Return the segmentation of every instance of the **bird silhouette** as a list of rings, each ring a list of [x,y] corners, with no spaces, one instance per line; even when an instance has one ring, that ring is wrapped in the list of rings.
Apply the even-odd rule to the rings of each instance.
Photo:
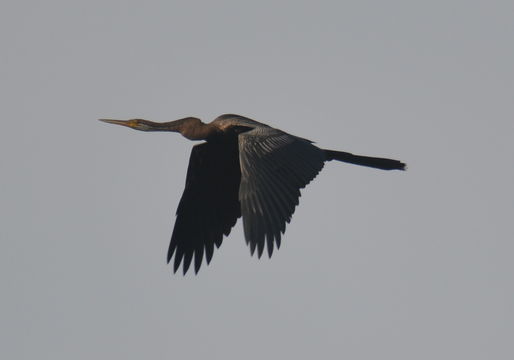
[[[220,247],[224,235],[228,236],[238,218],[242,217],[245,239],[253,256],[256,249],[259,259],[265,248],[271,258],[275,246],[280,247],[281,239],[299,201],[300,190],[316,177],[327,161],[335,160],[385,170],[405,170],[406,165],[400,161],[391,159],[356,155],[346,152],[322,149],[314,145],[312,141],[299,137],[239,115],[227,114],[220,116],[210,123],[204,123],[198,118],[190,117],[168,122],[158,123],[141,119],[122,120],[99,119],[104,122],[120,125],[142,131],[159,131],[178,132],[188,139],[206,141],[194,146],[191,152],[184,191],[179,203],[167,258],[169,264],[173,258],[173,272],[177,271],[182,263],[185,275],[194,259],[195,274],[199,271],[204,255],[208,265],[213,257],[214,249]]]

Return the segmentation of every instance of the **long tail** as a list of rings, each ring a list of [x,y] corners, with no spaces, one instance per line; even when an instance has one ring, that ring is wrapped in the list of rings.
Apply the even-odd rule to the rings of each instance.
[[[402,162],[397,160],[384,158],[355,155],[347,152],[336,151],[330,150],[324,150],[326,155],[326,160],[336,160],[349,163],[376,168],[384,170],[405,170],[406,164]]]

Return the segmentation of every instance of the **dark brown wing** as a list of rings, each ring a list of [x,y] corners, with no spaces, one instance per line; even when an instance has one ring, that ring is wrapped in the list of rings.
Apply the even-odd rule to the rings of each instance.
[[[241,168],[241,182],[239,194],[243,219],[245,238],[253,254],[257,246],[259,258],[261,256],[266,242],[269,256],[271,257],[274,245],[280,246],[281,234],[285,232],[286,222],[289,222],[300,197],[300,189],[304,187],[317,175],[324,165],[325,155],[323,151],[315,146],[309,141],[269,127],[260,127],[239,135],[239,145]]]
[[[215,244],[218,248],[222,242],[223,235],[228,235],[238,219],[241,215],[240,204],[238,198],[238,194],[241,174],[238,154],[237,141],[232,144],[222,143],[204,143],[194,146],[191,153],[184,192],[180,201],[177,211],[177,216],[168,253],[168,263],[174,255],[174,272],[176,272],[183,259],[183,273],[186,274],[194,255],[195,261],[195,272],[197,273],[201,265],[204,252],[208,264],[212,257]]]

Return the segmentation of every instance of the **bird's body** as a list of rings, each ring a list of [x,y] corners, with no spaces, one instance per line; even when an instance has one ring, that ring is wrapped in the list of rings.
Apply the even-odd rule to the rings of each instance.
[[[199,119],[190,117],[165,123],[156,123],[141,119],[123,120],[100,119],[104,121],[144,131],[165,131],[178,132],[188,139],[206,141],[193,147],[188,168],[185,188],[177,210],[177,217],[168,253],[168,263],[174,257],[173,266],[175,272],[183,263],[183,272],[186,273],[194,257],[195,272],[199,271],[205,253],[207,263],[211,262],[215,246],[220,247],[224,235],[228,236],[237,219],[242,216],[245,238],[252,254],[257,250],[259,258],[266,247],[270,257],[274,248],[280,246],[281,238],[299,200],[301,188],[305,187],[323,168],[325,161],[336,160],[387,170],[404,169],[406,165],[396,160],[355,155],[344,152],[320,149],[308,140],[294,136],[243,116],[227,114],[217,118],[209,124],[202,123]]]

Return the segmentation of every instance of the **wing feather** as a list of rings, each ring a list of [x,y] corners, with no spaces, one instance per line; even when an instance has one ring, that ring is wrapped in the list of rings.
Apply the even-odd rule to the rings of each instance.
[[[211,262],[214,251],[214,246],[219,247],[223,239],[223,235],[228,235],[238,219],[241,215],[241,211],[238,194],[241,175],[238,154],[237,141],[231,143],[204,143],[194,146],[191,154],[187,173],[185,189],[177,210],[177,216],[168,253],[168,263],[173,259],[173,269],[175,273],[182,263],[184,275],[187,272],[193,260],[195,273],[200,269],[204,254],[207,262]]]
[[[305,187],[319,172],[324,165],[325,155],[322,150],[313,145],[310,141],[297,137],[269,127],[258,127],[252,130],[239,135],[239,155],[241,167],[241,182],[239,192],[245,237],[252,255],[256,249],[260,258],[266,245],[270,258],[273,251],[274,245],[280,246],[281,236],[285,231],[286,224],[290,221],[295,209],[299,202],[300,189]]]

